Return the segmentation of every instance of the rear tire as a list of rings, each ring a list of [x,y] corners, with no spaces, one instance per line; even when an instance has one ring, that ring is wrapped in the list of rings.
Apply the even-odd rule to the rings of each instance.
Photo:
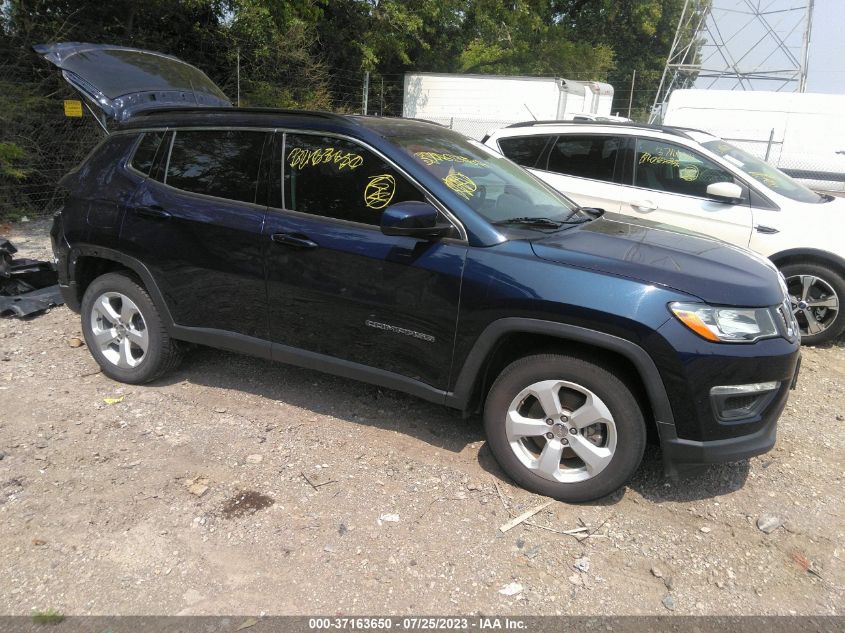
[[[182,351],[177,342],[170,338],[158,311],[146,290],[134,279],[123,273],[108,273],[97,278],[89,285],[84,294],[81,307],[82,330],[87,346],[104,373],[112,379],[129,384],[141,384],[150,382],[177,367],[182,358]]]
[[[803,262],[784,266],[780,269],[786,280],[791,303],[802,335],[802,345],[816,345],[826,343],[839,337],[845,330],[845,316],[840,306],[845,297],[845,281],[840,275],[824,265]]]
[[[598,499],[615,491],[626,483],[639,466],[646,443],[646,429],[641,408],[628,386],[608,369],[580,358],[564,355],[545,354],[524,357],[506,367],[492,386],[485,403],[484,422],[488,443],[494,456],[504,471],[525,489],[566,502],[583,502]]]

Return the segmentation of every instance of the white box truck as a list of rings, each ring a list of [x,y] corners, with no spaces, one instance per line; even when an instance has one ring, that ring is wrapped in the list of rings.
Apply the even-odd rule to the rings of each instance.
[[[837,95],[810,93],[787,93],[763,91],[734,91],[692,89],[673,91],[663,114],[663,125],[695,128],[714,134],[768,162],[816,190],[838,192],[845,192],[845,95]]]
[[[576,114],[610,115],[614,90],[609,84],[598,82],[581,82],[555,77],[496,76],[490,75],[422,73],[406,73],[404,81],[403,117],[431,120],[448,126],[472,138],[479,139],[493,129],[521,121],[572,119]]]

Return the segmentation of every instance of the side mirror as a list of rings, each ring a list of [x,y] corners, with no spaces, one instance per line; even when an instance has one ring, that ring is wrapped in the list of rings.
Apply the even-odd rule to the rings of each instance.
[[[407,236],[422,239],[435,239],[447,236],[451,232],[453,227],[451,223],[437,221],[439,214],[436,208],[430,204],[423,202],[408,201],[394,204],[386,208],[382,215],[380,227],[383,234],[393,236]]]
[[[742,187],[734,183],[728,182],[718,182],[707,185],[706,192],[707,196],[721,202],[732,202],[743,199],[743,191]]]

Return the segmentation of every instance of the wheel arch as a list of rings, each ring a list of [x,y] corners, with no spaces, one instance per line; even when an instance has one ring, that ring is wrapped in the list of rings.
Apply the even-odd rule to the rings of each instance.
[[[646,411],[655,421],[658,431],[662,433],[665,426],[674,426],[674,419],[663,381],[654,362],[644,349],[631,341],[606,333],[577,326],[526,318],[504,318],[491,323],[482,333],[464,363],[452,391],[447,397],[447,404],[465,410],[472,410],[481,405],[499,369],[516,358],[541,349],[544,343],[552,343],[564,352],[586,350],[597,351],[602,359],[622,359],[638,382],[650,411]],[[523,353],[511,354],[513,348],[518,348]]]
[[[836,273],[845,278],[845,259],[837,255],[824,250],[805,248],[797,248],[782,251],[772,255],[769,258],[779,269],[786,265],[804,262],[809,262],[817,264],[831,266]]]
[[[127,271],[141,283],[150,295],[160,313],[163,323],[170,333],[174,323],[166,302],[153,276],[147,267],[137,259],[119,251],[98,246],[81,245],[74,247],[69,259],[69,277],[71,286],[74,290],[79,305],[87,287],[94,279],[109,272]]]

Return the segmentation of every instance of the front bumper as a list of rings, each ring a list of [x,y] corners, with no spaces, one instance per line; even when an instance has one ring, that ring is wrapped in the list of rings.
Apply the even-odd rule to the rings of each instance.
[[[71,310],[76,313],[80,313],[81,307],[78,295],[76,283],[72,281],[69,285],[59,284],[59,289],[64,300],[65,305]]]
[[[750,345],[729,345],[709,343],[690,336],[670,323],[662,332],[672,343],[674,354],[660,365],[675,418],[674,423],[657,423],[666,471],[671,475],[692,466],[743,460],[767,452],[773,448],[777,435],[777,422],[787,402],[790,390],[794,387],[800,365],[800,345],[781,339],[764,340]],[[778,386],[764,401],[765,406],[750,410],[748,416],[740,419],[725,419],[718,407],[718,400],[711,397],[711,389],[716,386],[744,385],[774,381]]]

